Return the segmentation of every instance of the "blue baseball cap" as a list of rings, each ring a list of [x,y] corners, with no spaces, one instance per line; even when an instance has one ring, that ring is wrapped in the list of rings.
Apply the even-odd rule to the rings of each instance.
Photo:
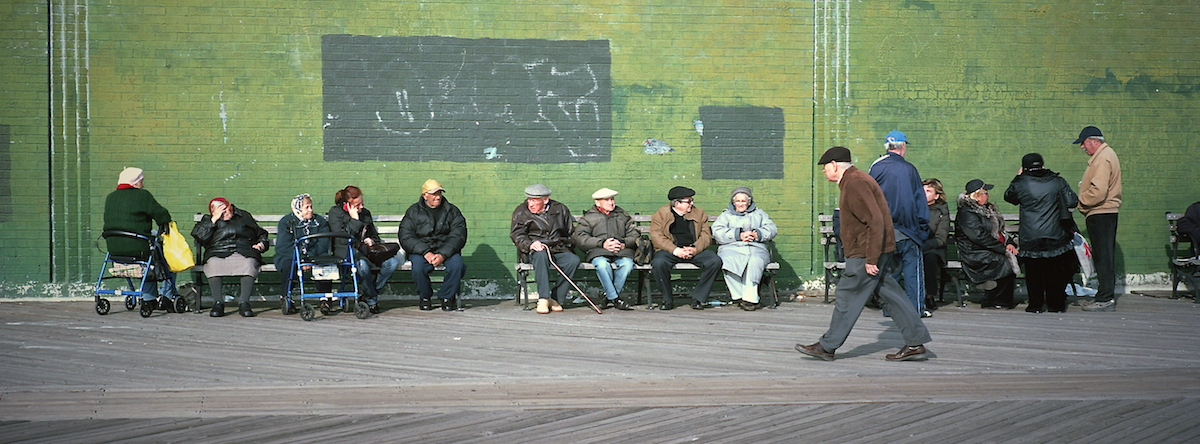
[[[893,130],[887,134],[886,139],[885,137],[885,142],[903,142],[907,143],[906,137],[904,133],[897,130]]]

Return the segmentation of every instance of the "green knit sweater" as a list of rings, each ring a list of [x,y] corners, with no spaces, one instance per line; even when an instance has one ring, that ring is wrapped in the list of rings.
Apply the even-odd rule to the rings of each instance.
[[[106,197],[103,230],[120,230],[138,233],[149,236],[153,228],[152,221],[162,225],[172,221],[169,211],[159,204],[150,192],[143,189],[128,188],[115,190]],[[136,239],[121,237],[112,237],[107,240],[108,249],[111,254],[119,256],[133,256],[141,258],[149,258],[149,246],[146,242]]]

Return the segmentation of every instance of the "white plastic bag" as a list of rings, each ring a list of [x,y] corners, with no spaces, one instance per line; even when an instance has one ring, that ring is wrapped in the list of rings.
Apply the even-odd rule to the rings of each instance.
[[[1090,245],[1080,233],[1076,232],[1074,234],[1073,245],[1080,264],[1080,272],[1083,277],[1085,283],[1093,277],[1095,272]]]

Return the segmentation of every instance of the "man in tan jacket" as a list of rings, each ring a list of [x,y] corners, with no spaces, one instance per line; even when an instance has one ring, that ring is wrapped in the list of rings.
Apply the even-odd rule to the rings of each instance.
[[[1115,283],[1116,279],[1115,262],[1116,235],[1118,224],[1118,211],[1122,198],[1120,165],[1116,154],[1106,142],[1100,129],[1094,126],[1088,126],[1083,129],[1075,142],[1089,156],[1088,165],[1079,184],[1079,212],[1084,215],[1093,255],[1099,286],[1094,302],[1083,307],[1083,311],[1115,311]]]
[[[699,282],[691,295],[692,299],[691,308],[699,310],[707,306],[708,295],[715,280],[722,272],[722,261],[716,253],[707,249],[712,243],[712,235],[707,216],[702,209],[694,207],[694,200],[695,191],[687,187],[677,186],[668,191],[668,203],[655,212],[651,219],[650,235],[655,251],[651,261],[652,273],[656,280],[663,295],[663,303],[658,307],[662,310],[672,310],[674,306],[671,279],[671,271],[675,264],[683,262],[694,264],[702,270]]]

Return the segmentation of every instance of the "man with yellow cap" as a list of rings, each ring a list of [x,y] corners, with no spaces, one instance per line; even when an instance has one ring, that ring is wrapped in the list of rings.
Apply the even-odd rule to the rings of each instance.
[[[432,310],[433,291],[429,273],[439,266],[445,266],[445,276],[438,294],[443,312],[456,310],[457,297],[466,268],[460,252],[465,246],[468,233],[466,222],[460,210],[445,199],[443,187],[435,179],[429,179],[423,185],[420,199],[408,208],[400,225],[399,238],[401,245],[411,261],[413,280],[417,283],[421,310]]]
[[[628,303],[618,296],[633,268],[636,243],[640,233],[629,214],[615,204],[615,197],[619,192],[604,187],[592,195],[595,205],[587,210],[579,219],[572,235],[575,246],[585,253],[587,261],[594,265],[599,279],[606,293],[606,299],[602,308],[614,307],[620,310],[633,310]]]

